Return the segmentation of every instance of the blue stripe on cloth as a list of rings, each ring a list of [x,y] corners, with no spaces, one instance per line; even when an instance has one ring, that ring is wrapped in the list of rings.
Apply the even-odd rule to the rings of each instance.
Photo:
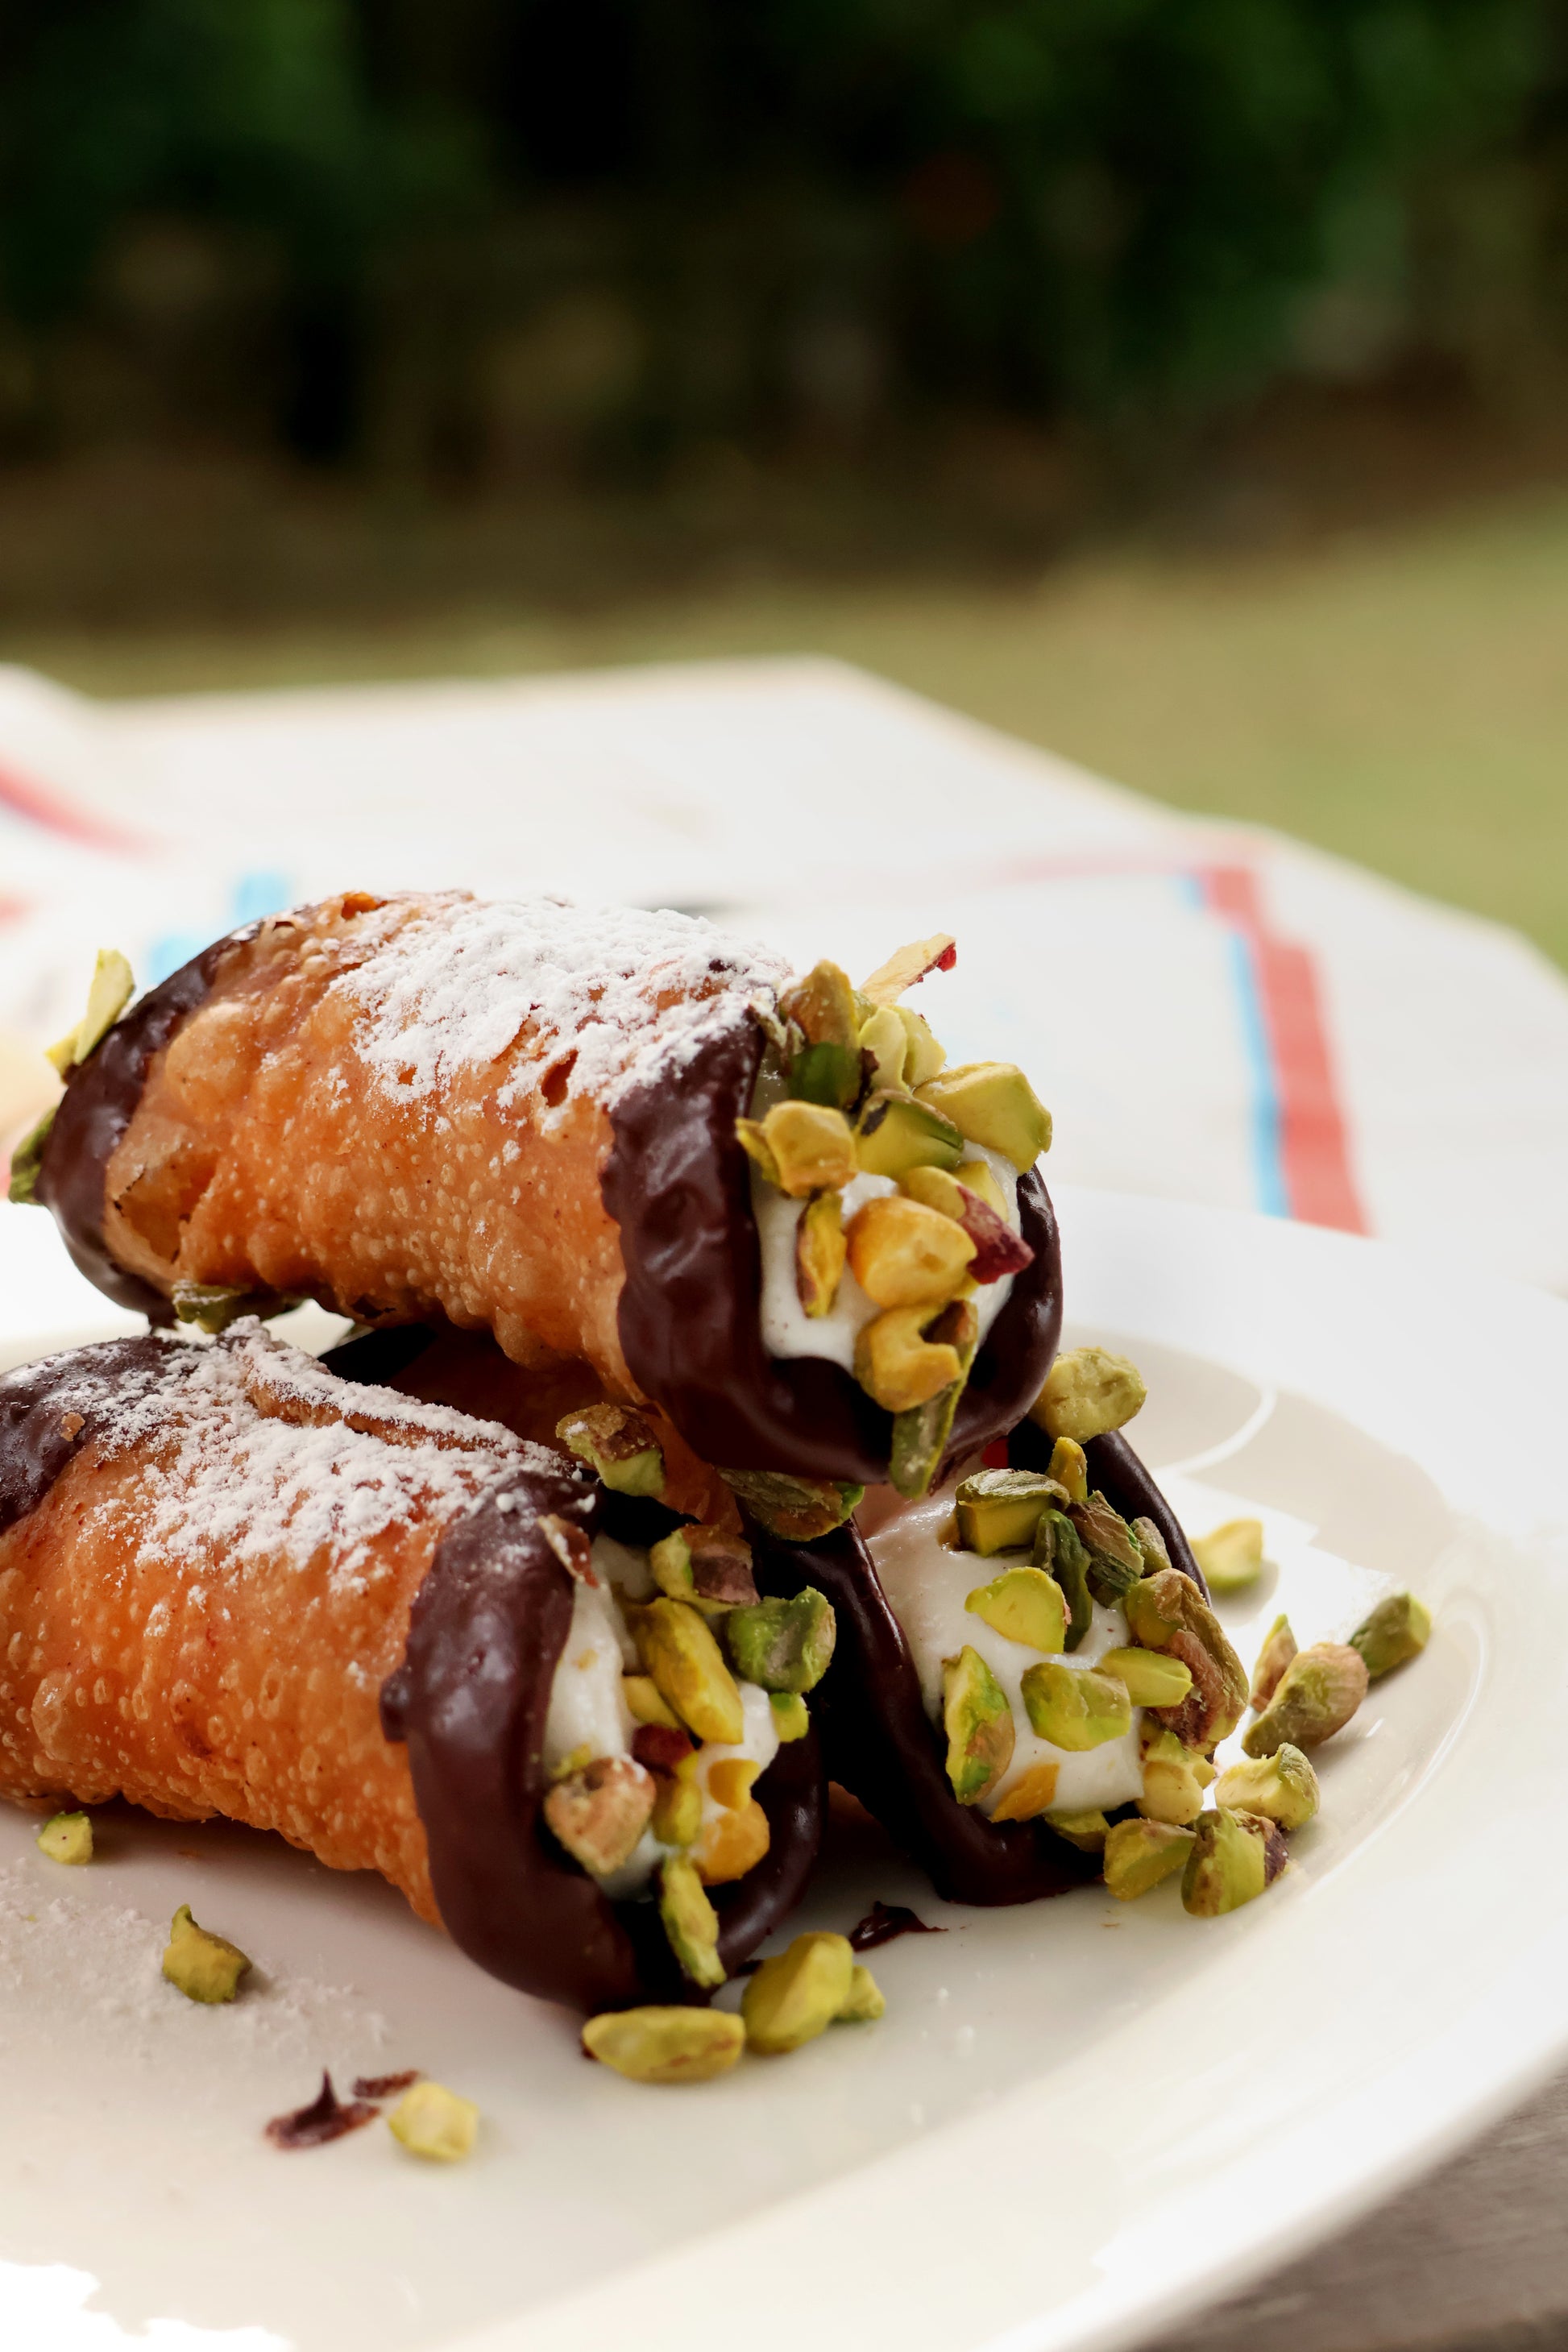
[[[1263,1013],[1261,993],[1251,945],[1245,934],[1210,905],[1198,875],[1176,877],[1178,889],[1186,903],[1218,921],[1225,930],[1243,1055],[1248,1077],[1248,1121],[1257,1207],[1265,1214],[1288,1218],[1290,1213],[1283,1161],[1281,1102]]]

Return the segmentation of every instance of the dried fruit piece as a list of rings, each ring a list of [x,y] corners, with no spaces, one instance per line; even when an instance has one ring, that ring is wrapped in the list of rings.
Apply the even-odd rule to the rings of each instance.
[[[841,1196],[836,1191],[818,1193],[809,1201],[795,1228],[795,1259],[796,1293],[806,1317],[818,1319],[832,1312],[845,1269],[847,1252],[842,1217]]]
[[[876,1402],[895,1415],[928,1404],[962,1376],[961,1360],[955,1347],[925,1337],[925,1328],[934,1320],[936,1310],[929,1307],[888,1309],[862,1327],[856,1342],[854,1377]]]
[[[878,2021],[886,2011],[885,1999],[871,1972],[864,1964],[857,1962],[852,1968],[849,1990],[843,2004],[836,2014],[835,2022],[862,2022]]]
[[[746,2032],[741,2016],[711,2008],[650,2005],[594,2017],[582,2027],[582,2044],[587,2054],[628,2079],[658,2085],[709,2081],[732,2068],[745,2046]]]
[[[961,1481],[954,1496],[959,1535],[963,1548],[987,1558],[1003,1549],[1032,1546],[1042,1513],[1068,1501],[1064,1490],[1050,1478],[1025,1469],[999,1468],[983,1470]]]
[[[1359,1652],[1346,1644],[1319,1643],[1299,1653],[1287,1668],[1266,1709],[1247,1729],[1242,1743],[1247,1755],[1257,1758],[1271,1755],[1286,1741],[1302,1749],[1321,1745],[1344,1727],[1365,1696],[1369,1681],[1368,1669]]]
[[[1203,1808],[1204,1791],[1215,1781],[1215,1767],[1200,1750],[1185,1746],[1172,1730],[1147,1726],[1142,1764],[1142,1790],[1138,1808],[1143,1817],[1167,1824],[1184,1825],[1195,1821]]]
[[[911,1169],[900,1181],[908,1198],[956,1222],[974,1246],[968,1270],[971,1280],[984,1286],[1022,1270],[1033,1261],[1034,1252],[1007,1220],[998,1187],[984,1164],[975,1162],[960,1171],[957,1176],[937,1167]],[[997,1205],[972,1188],[965,1180],[977,1171],[985,1179]]]
[[[724,1469],[720,1475],[749,1511],[771,1533],[795,1543],[810,1542],[844,1523],[864,1496],[864,1486],[845,1482],[816,1481],[782,1473]]]
[[[1421,1653],[1430,1636],[1432,1619],[1426,1606],[1407,1591],[1385,1597],[1370,1613],[1351,1637],[1351,1644],[1362,1656],[1371,1680],[1376,1680]]]
[[[1123,1647],[1106,1652],[1096,1662],[1096,1671],[1116,1677],[1124,1684],[1133,1706],[1157,1708],[1179,1706],[1192,1688],[1192,1674],[1181,1660],[1158,1652],[1138,1647]]]
[[[1121,1901],[1136,1899],[1184,1867],[1194,1841],[1192,1830],[1149,1818],[1119,1822],[1109,1829],[1104,1846],[1103,1878],[1109,1892]]]
[[[1025,1769],[1004,1792],[988,1815],[995,1822],[1034,1820],[1048,1812],[1055,1799],[1060,1769],[1053,1762],[1042,1761]]]
[[[587,1463],[605,1486],[623,1495],[657,1498],[664,1493],[665,1458],[652,1426],[643,1415],[630,1408],[605,1402],[567,1414],[556,1425],[556,1436],[570,1453]]]
[[[1016,1742],[1015,1724],[1008,1701],[985,1663],[973,1647],[965,1645],[957,1656],[943,1662],[943,1726],[948,1743],[945,1769],[958,1802],[966,1805],[976,1803],[993,1790],[1010,1764]]]
[[[952,935],[938,933],[900,948],[864,982],[860,993],[875,1006],[891,1006],[903,992],[933,970],[949,971],[956,961],[956,946]]]
[[[1186,1700],[1165,1715],[1166,1725],[1185,1745],[1210,1749],[1235,1729],[1245,1709],[1247,1685],[1242,1664],[1194,1582],[1173,1568],[1144,1578],[1130,1589],[1123,1602],[1131,1632],[1138,1644],[1178,1657],[1192,1673],[1193,1688]]]
[[[917,1099],[952,1123],[967,1139],[1005,1155],[1022,1172],[1031,1168],[1037,1157],[1050,1148],[1051,1116],[1038,1101],[1023,1073],[1014,1065],[995,1061],[950,1066],[917,1088]]]
[[[1049,1654],[1062,1654],[1066,1645],[1067,1605],[1061,1588],[1043,1570],[1033,1566],[1012,1568],[968,1593],[964,1608],[1006,1638]]]
[[[1097,1810],[1072,1810],[1048,1814],[1046,1818],[1047,1827],[1081,1852],[1099,1853],[1103,1851],[1110,1826],[1104,1812]]]
[[[952,1297],[965,1278],[975,1246],[963,1228],[948,1217],[912,1200],[892,1195],[868,1201],[852,1218],[846,1234],[848,1265],[861,1288],[876,1306],[886,1308],[937,1306]]]
[[[199,1927],[187,1906],[181,1906],[173,1916],[169,1940],[163,1956],[162,1975],[190,1999],[205,2005],[233,2001],[240,1980],[252,1965],[247,1956],[231,1942]]]
[[[1131,1723],[1131,1706],[1125,1684],[1110,1675],[1047,1661],[1025,1669],[1019,1687],[1035,1733],[1053,1746],[1069,1752],[1083,1752],[1128,1732]]]
[[[701,1615],[686,1603],[664,1598],[627,1612],[638,1651],[660,1694],[699,1739],[739,1746],[743,1737],[743,1713],[739,1693],[713,1635]]]
[[[824,2032],[840,2014],[850,1996],[856,1962],[847,1938],[840,1935],[818,1932],[797,1936],[784,1952],[766,1958],[746,1985],[741,2004],[748,2045],[763,2054],[786,2054]]]
[[[1192,1538],[1192,1550],[1212,1592],[1222,1596],[1246,1590],[1260,1577],[1264,1565],[1264,1530],[1260,1519],[1245,1516],[1221,1524],[1204,1537]]]
[[[647,1827],[655,1807],[656,1787],[651,1773],[630,1757],[599,1758],[551,1786],[542,1802],[546,1823],[565,1851],[594,1876],[608,1875],[627,1860]]]
[[[770,1704],[776,1735],[781,1744],[789,1744],[805,1737],[809,1729],[810,1717],[803,1697],[793,1692],[774,1692],[770,1694]]]
[[[1290,1662],[1297,1655],[1297,1644],[1287,1616],[1279,1614],[1273,1622],[1265,1639],[1255,1665],[1249,1696],[1250,1706],[1260,1710],[1267,1706]]]
[[[1299,1830],[1313,1818],[1320,1806],[1320,1787],[1310,1759],[1297,1747],[1286,1742],[1272,1756],[1231,1765],[1219,1779],[1215,1792],[1216,1801],[1222,1808],[1266,1817],[1286,1831]]]
[[[1181,1893],[1184,1907],[1192,1916],[1222,1916],[1260,1895],[1286,1866],[1287,1853],[1283,1836],[1274,1822],[1238,1811],[1216,1811],[1203,1813],[1194,1826],[1193,1845],[1187,1855]]]
[[[658,1903],[660,1918],[670,1947],[686,1977],[700,1986],[715,1989],[726,1980],[718,1951],[719,1920],[693,1863],[683,1853],[668,1859],[660,1868]]]
[[[831,1662],[837,1627],[833,1608],[821,1592],[809,1585],[793,1596],[764,1599],[753,1606],[734,1610],[724,1620],[722,1635],[739,1676],[771,1692],[804,1695],[816,1686]],[[739,1744],[739,1732],[725,1744]]]
[[[1087,1345],[1058,1357],[1029,1414],[1054,1438],[1068,1437],[1080,1445],[1124,1425],[1140,1412],[1148,1393],[1140,1372],[1129,1360],[1099,1346]]]
[[[90,1819],[84,1811],[57,1813],[47,1821],[37,1835],[36,1843],[39,1850],[50,1858],[63,1864],[78,1866],[89,1863],[93,1857],[93,1833]]]
[[[716,1616],[733,1607],[753,1603],[758,1600],[750,1544],[742,1537],[718,1526],[694,1523],[679,1528],[649,1548],[649,1568],[659,1589],[670,1598],[689,1602],[706,1616]]]
[[[46,1049],[47,1057],[64,1079],[73,1067],[86,1061],[121,1015],[134,992],[134,979],[128,960],[118,950],[100,950],[97,955],[86,1010],[79,1021],[66,1035]]]
[[[409,2152],[425,2159],[444,2162],[458,2161],[470,2154],[478,2131],[480,2112],[476,2105],[430,2080],[415,2083],[386,2119],[391,2132]]]
[[[859,1171],[900,1179],[913,1168],[929,1165],[948,1169],[955,1168],[963,1155],[963,1139],[958,1129],[937,1110],[906,1094],[880,1090],[871,1095],[861,1108],[855,1132],[855,1150]]]
[[[1088,1580],[1090,1559],[1068,1517],[1052,1508],[1043,1514],[1037,1530],[1033,1555],[1034,1562],[1047,1570],[1062,1591],[1070,1615],[1064,1647],[1069,1654],[1076,1650],[1092,1626],[1094,1605]]]

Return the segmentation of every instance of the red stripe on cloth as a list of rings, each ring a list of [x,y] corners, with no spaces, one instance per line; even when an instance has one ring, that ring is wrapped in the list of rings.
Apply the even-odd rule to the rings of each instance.
[[[1277,1081],[1280,1113],[1280,1154],[1289,1213],[1295,1219],[1354,1233],[1370,1231],[1351,1164],[1349,1140],[1326,1024],[1317,967],[1309,950],[1281,939],[1270,929],[1255,869],[1228,866],[1200,869],[1198,877],[1206,902],[1244,935],[1254,960],[1261,1007]]]
[[[128,852],[140,850],[145,845],[136,835],[75,804],[56,791],[8,766],[0,765],[0,805],[42,828],[93,846]]]

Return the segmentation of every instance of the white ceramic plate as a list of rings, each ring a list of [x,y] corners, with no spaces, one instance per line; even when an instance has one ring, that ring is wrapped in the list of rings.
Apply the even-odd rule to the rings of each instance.
[[[1224,1922],[1188,1921],[1172,1886],[1123,1907],[1097,1889],[1013,1912],[946,1910],[874,1842],[834,1853],[799,1924],[848,1927],[873,1896],[910,1902],[945,1935],[900,1940],[876,1955],[888,2017],[682,2094],[631,2087],[579,2058],[572,2021],[486,1980],[372,1880],[337,1878],[270,1839],[110,1815],[95,1867],[69,1874],[36,1854],[26,1817],[0,1814],[0,2341],[67,2352],[125,2343],[299,2352],[598,2352],[743,2343],[749,2352],[968,2352],[1113,2346],[1167,2323],[1390,2190],[1523,2091],[1568,2044],[1568,1882],[1558,1868],[1563,1662],[1568,1656],[1568,1306],[1495,1284],[1458,1293],[1449,1268],[1317,1231],[1144,1201],[1069,1193],[1062,1205],[1072,1331],[1127,1346],[1149,1373],[1152,1398],[1134,1435],[1196,1531],[1243,1507],[1264,1514],[1278,1570],[1227,1620],[1247,1660],[1264,1621],[1287,1606],[1302,1641],[1348,1632],[1373,1592],[1408,1582],[1433,1604],[1438,1629],[1424,1659],[1384,1684],[1321,1762],[1326,1806],[1268,1898]],[[404,2156],[380,2124],[321,2151],[281,2156],[261,2140],[263,2119],[308,2097],[323,2063],[339,2077],[417,2065],[480,2102],[484,2136],[467,2166],[436,2170]],[[0,1362],[116,1325],[65,1270],[41,1215],[0,1212]],[[181,1900],[256,1955],[263,1980],[230,2011],[195,2011],[157,1979],[163,1925]]]

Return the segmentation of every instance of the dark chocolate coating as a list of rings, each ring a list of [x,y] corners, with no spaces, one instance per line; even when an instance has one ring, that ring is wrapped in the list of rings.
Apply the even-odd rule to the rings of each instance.
[[[616,1142],[601,1173],[604,1204],[619,1226],[626,1277],[618,1307],[618,1331],[631,1376],[708,1461],[728,1467],[785,1470],[803,1475],[873,1485],[887,1478],[892,1421],[842,1368],[820,1359],[772,1360],[762,1344],[762,1255],[751,1207],[750,1164],[733,1129],[750,1104],[764,1041],[748,1016],[721,1024],[676,1080],[661,1080],[627,1094],[609,1112]],[[1011,1427],[1037,1398],[1056,1350],[1061,1318],[1060,1246],[1048,1195],[1033,1171],[1019,1183],[1022,1233],[1035,1252],[976,1357],[955,1416],[950,1454],[972,1453]]]
[[[144,1372],[156,1378],[165,1360],[168,1342],[151,1335],[108,1341],[44,1359],[0,1376],[0,1533],[37,1507],[77,1452],[96,1435],[103,1409],[117,1403],[127,1381]],[[76,1418],[76,1427],[68,1426],[67,1415]]]

